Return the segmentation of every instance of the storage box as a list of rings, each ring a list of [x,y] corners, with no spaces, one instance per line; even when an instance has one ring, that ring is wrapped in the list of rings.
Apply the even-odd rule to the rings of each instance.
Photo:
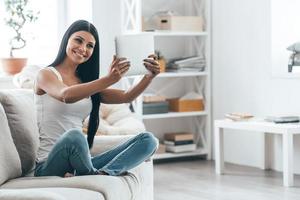
[[[157,18],[156,25],[157,23],[157,28],[161,30],[181,31],[197,31],[202,32],[203,30],[203,18],[199,16],[160,16]]]
[[[181,100],[178,98],[174,98],[172,99],[168,99],[169,105],[169,109],[170,111],[179,112],[199,111],[203,111],[204,109],[204,104],[203,99],[195,99],[189,100],[191,99],[185,100]]]
[[[169,109],[169,103],[168,101],[164,101],[162,102],[155,102],[147,103],[143,103],[143,114],[153,114],[164,113],[168,113]]]

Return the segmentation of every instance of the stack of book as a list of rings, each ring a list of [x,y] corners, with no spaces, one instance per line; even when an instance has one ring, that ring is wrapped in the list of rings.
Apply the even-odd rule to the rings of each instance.
[[[233,121],[246,121],[254,117],[253,115],[246,113],[227,113],[226,115],[225,113],[225,118],[229,119]]]
[[[168,133],[164,134],[164,143],[166,147],[166,152],[178,153],[185,152],[195,151],[196,149],[196,144],[194,143],[194,139],[193,134],[189,133]]]
[[[147,93],[149,94],[144,94],[143,99],[143,114],[151,114],[168,113],[169,111],[169,103],[170,102],[166,101],[166,97],[164,96],[152,94]]]
[[[175,72],[180,72],[197,71],[204,71],[205,69],[206,63],[205,58],[204,58],[200,56],[192,56],[194,57],[190,57],[182,58],[172,59],[168,62],[166,70],[172,72],[177,71]]]

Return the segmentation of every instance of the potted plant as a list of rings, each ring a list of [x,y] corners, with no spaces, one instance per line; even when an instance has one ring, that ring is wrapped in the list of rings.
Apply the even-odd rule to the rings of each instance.
[[[21,71],[24,66],[25,66],[27,62],[27,58],[18,58],[14,57],[14,51],[24,48],[26,45],[26,40],[22,32],[25,24],[36,21],[39,13],[35,13],[30,9],[28,7],[28,0],[5,0],[4,2],[6,7],[7,15],[4,20],[5,20],[6,25],[13,29],[15,35],[11,38],[9,43],[10,47],[10,57],[1,59],[2,63],[3,71],[9,74],[15,74]]]

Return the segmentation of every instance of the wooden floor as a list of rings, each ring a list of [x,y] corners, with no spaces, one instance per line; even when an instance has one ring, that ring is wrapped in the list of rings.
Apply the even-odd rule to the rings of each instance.
[[[300,200],[300,176],[295,176],[295,187],[287,188],[282,186],[282,173],[273,171],[267,171],[256,168],[235,165],[229,164],[225,164],[225,175],[216,175],[214,169],[214,164],[212,161],[200,160],[194,160],[190,161],[154,163],[154,199],[157,200]]]

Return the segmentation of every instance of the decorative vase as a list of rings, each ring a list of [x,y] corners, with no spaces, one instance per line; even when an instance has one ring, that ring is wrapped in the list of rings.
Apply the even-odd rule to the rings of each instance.
[[[2,68],[5,73],[12,75],[19,73],[27,63],[27,58],[1,58],[0,61],[1,59]]]

